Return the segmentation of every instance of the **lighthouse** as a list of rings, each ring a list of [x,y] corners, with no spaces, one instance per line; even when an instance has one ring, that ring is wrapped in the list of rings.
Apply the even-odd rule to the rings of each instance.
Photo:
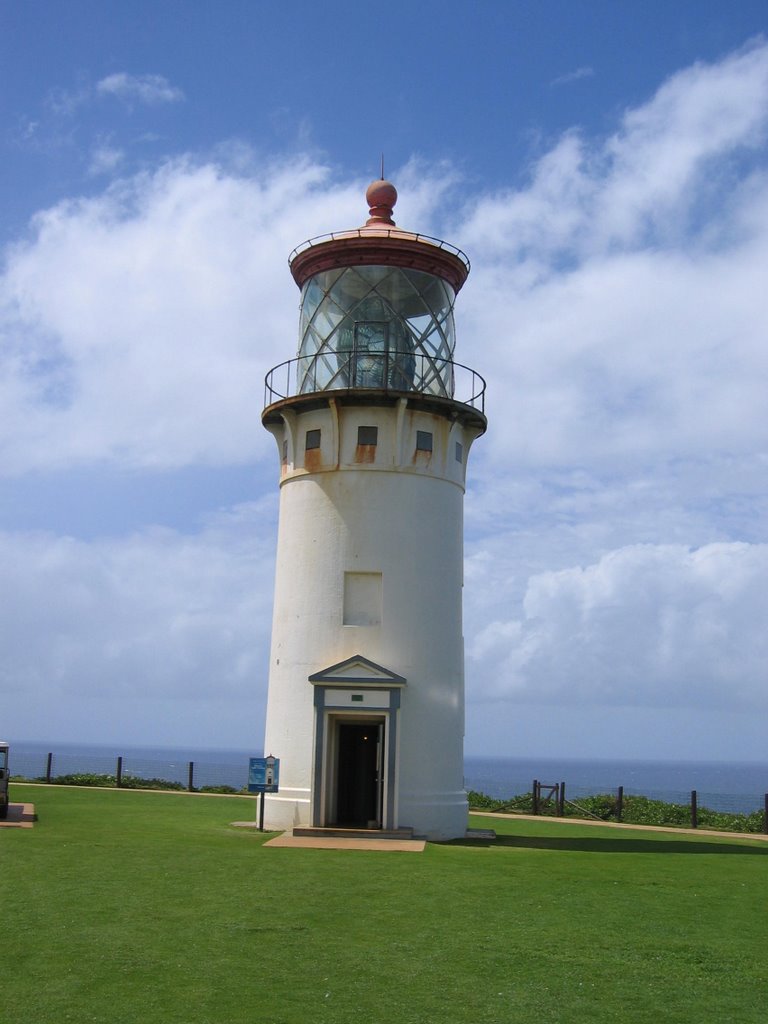
[[[266,797],[265,825],[270,829],[347,829],[383,835],[411,833],[435,840],[464,836],[467,824],[467,802],[463,782],[464,686],[462,611],[463,561],[463,503],[468,458],[473,442],[485,431],[484,382],[479,374],[455,361],[454,301],[469,273],[469,260],[460,250],[440,240],[398,228],[392,216],[398,192],[383,178],[367,188],[369,216],[362,227],[311,239],[292,252],[288,264],[301,293],[297,355],[267,373],[262,422],[276,440],[280,463],[280,505],[264,754],[280,758],[280,791]]]

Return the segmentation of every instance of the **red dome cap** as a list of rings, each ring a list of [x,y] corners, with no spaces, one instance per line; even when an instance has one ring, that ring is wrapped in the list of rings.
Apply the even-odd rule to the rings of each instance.
[[[365,226],[383,224],[396,225],[392,218],[393,208],[397,201],[397,192],[395,186],[390,182],[382,178],[371,183],[366,192],[366,199],[368,203],[370,216]]]
[[[365,225],[355,229],[332,233],[308,240],[292,252],[289,258],[291,272],[298,286],[302,287],[311,276],[326,270],[360,265],[377,266],[386,265],[412,269],[438,276],[448,282],[457,293],[466,280],[470,267],[466,255],[456,248],[440,240],[397,228],[392,218],[393,208],[397,200],[397,190],[391,182],[382,178],[371,183],[366,191],[366,199],[370,208],[370,216]]]

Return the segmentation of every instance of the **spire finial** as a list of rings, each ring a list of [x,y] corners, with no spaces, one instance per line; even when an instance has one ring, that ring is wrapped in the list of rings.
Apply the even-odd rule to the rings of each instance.
[[[397,200],[397,192],[393,184],[383,178],[383,155],[382,158],[382,177],[370,184],[366,192],[366,199],[369,205],[369,217],[365,226],[396,226],[392,216],[394,206]]]

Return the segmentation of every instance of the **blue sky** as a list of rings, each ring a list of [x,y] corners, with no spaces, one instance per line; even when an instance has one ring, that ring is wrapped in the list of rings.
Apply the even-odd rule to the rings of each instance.
[[[768,256],[768,16],[764,3],[390,3],[386,8],[366,3],[102,3],[0,3],[0,607],[0,733],[19,739],[259,748],[263,731],[277,501],[276,456],[259,420],[265,370],[296,352],[298,294],[285,266],[289,250],[309,236],[363,222],[363,192],[385,153],[387,175],[399,186],[398,224],[445,238],[468,252],[474,269],[457,305],[458,357],[488,378],[489,432],[473,449],[466,509],[467,751],[514,755],[765,759],[768,586],[765,266]]]

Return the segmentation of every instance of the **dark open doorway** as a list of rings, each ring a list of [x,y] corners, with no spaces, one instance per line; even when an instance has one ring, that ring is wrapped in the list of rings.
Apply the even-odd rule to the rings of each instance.
[[[382,777],[381,764],[382,758],[383,722],[372,721],[368,723],[352,722],[339,722],[337,741],[337,825],[358,828],[381,828],[382,798]]]

